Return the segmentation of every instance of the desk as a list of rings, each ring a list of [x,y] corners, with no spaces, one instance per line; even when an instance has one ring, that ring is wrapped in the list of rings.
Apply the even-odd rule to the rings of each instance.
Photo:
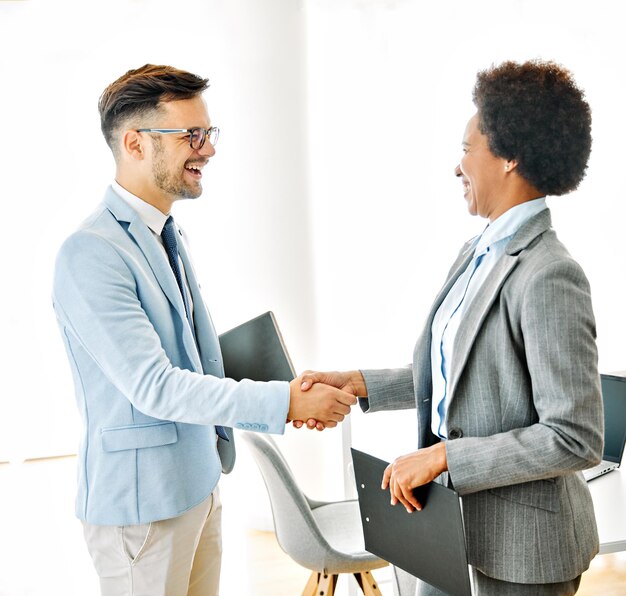
[[[626,550],[626,469],[623,464],[620,468],[592,480],[588,484],[593,500],[600,542],[600,554],[612,553]]]

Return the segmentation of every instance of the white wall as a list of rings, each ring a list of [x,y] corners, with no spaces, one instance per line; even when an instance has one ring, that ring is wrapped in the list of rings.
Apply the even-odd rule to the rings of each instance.
[[[4,226],[11,252],[0,298],[4,383],[0,392],[0,461],[75,450],[78,427],[70,376],[50,304],[53,260],[58,244],[98,202],[113,173],[113,162],[100,134],[96,104],[103,87],[126,70],[146,62],[169,63],[209,76],[213,84],[207,95],[211,118],[223,131],[201,200],[176,206],[176,216],[189,233],[206,297],[219,332],[269,308],[275,311],[297,367],[340,368],[394,366],[409,363],[414,342],[431,301],[461,243],[485,224],[467,215],[458,181],[453,176],[465,123],[472,112],[471,91],[476,71],[502,59],[553,58],[572,69],[594,108],[594,147],[588,176],[576,194],[550,201],[558,233],[582,264],[592,283],[602,370],[623,369],[625,235],[620,143],[625,133],[620,88],[623,51],[621,1],[592,4],[579,0],[543,2],[535,0],[429,3],[413,0],[195,0],[178,3],[142,0],[96,3],[31,1],[0,4],[0,161]],[[341,497],[340,429],[321,434],[288,431],[283,444],[312,496]],[[389,458],[414,448],[414,413],[365,416],[355,411],[351,421],[355,445]]]

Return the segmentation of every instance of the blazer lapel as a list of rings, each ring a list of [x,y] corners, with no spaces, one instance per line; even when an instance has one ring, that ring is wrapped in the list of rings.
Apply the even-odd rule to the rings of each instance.
[[[430,315],[430,321],[431,325],[434,317],[441,304],[459,277],[465,270],[472,259],[474,250],[472,250],[474,242],[470,241],[462,250],[451,268],[446,282],[436,298]]]
[[[516,266],[521,252],[541,234],[551,227],[551,219],[549,210],[545,209],[525,223],[511,239],[505,252],[492,270],[467,310],[457,332],[454,347],[454,360],[450,371],[449,388],[450,401],[454,400],[454,393],[470,352],[484,320],[497,297],[503,284]]]
[[[133,209],[110,188],[105,195],[104,203],[118,221],[128,223],[128,232],[144,255],[156,279],[164,293],[183,321],[187,322],[184,305],[180,291],[166,256],[159,246],[153,234],[141,219],[137,212]],[[198,370],[202,370],[199,359],[198,352],[190,325],[185,323],[183,337],[184,346]]]
[[[518,257],[504,254],[490,273],[484,283],[468,308],[458,329],[454,344],[454,357],[450,372],[449,387],[448,391],[452,402],[457,383],[466,363],[471,348],[486,316],[494,302],[504,282],[517,263]]]

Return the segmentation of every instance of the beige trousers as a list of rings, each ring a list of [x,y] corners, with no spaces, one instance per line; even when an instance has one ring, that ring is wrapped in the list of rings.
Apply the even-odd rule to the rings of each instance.
[[[218,488],[205,501],[178,517],[146,524],[126,526],[99,526],[83,522],[84,533],[88,549],[99,577],[102,596],[218,596],[221,559],[221,505]]]

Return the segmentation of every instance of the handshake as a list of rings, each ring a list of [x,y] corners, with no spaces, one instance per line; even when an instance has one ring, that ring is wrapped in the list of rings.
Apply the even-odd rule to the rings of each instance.
[[[361,371],[337,372],[321,372],[307,371],[290,382],[290,402],[287,422],[292,421],[294,428],[300,428],[306,424],[307,428],[320,430],[337,426],[350,412],[351,406],[357,403],[357,397],[367,397],[367,389]]]

